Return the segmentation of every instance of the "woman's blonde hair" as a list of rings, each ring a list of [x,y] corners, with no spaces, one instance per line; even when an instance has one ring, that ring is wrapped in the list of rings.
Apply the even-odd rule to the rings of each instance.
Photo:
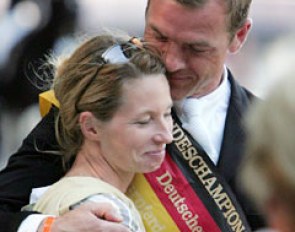
[[[96,118],[104,122],[111,120],[114,114],[120,105],[122,100],[122,88],[123,84],[131,80],[145,77],[145,74],[165,74],[165,68],[158,55],[146,49],[131,46],[125,50],[130,58],[128,62],[122,63],[108,63],[103,60],[102,55],[107,49],[116,44],[125,44],[129,46],[123,38],[106,35],[100,35],[89,39],[76,49],[72,55],[58,64],[55,68],[53,87],[55,95],[60,104],[59,115],[56,125],[56,136],[67,161],[76,155],[82,145],[83,139],[78,120],[80,112],[87,111],[92,112]]]

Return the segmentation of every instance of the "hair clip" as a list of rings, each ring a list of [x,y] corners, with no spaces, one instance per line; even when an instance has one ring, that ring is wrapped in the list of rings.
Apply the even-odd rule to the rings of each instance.
[[[105,63],[112,63],[110,64],[119,63],[127,63],[129,60],[125,55],[120,44],[115,44],[107,49],[102,55],[102,59],[103,59]]]
[[[141,38],[135,37],[131,37],[129,40],[130,43],[134,44],[137,48],[141,48],[142,49],[143,48],[143,44],[141,40],[139,39]]]
[[[142,49],[142,44],[138,38],[136,37],[132,37],[128,42],[120,44],[116,44],[108,48],[101,56],[104,62],[107,63],[113,64],[118,63],[127,63],[131,57],[132,56],[132,52],[129,52],[135,50]]]
[[[127,63],[133,54],[132,51],[138,50],[143,48],[142,44],[138,38],[134,37],[133,37],[127,42],[119,44],[115,44],[106,49],[106,50],[101,56],[102,60],[104,64],[108,64],[106,63],[112,64]],[[80,93],[78,98],[76,99],[81,99],[85,92],[96,77],[100,70],[103,66],[103,64],[102,64],[97,68],[96,72],[90,80],[85,87]],[[80,113],[80,111],[78,107],[77,106],[79,101],[77,101],[75,105],[75,108],[78,113]]]

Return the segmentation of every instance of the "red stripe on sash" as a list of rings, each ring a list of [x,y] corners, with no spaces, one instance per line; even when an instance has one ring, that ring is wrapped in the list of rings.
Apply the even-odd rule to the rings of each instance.
[[[145,176],[158,197],[169,213],[181,231],[189,231],[200,232],[204,231],[213,232],[220,232],[220,229],[202,202],[196,194],[183,174],[171,158],[168,152],[164,161],[159,169],[154,172],[145,174]]]

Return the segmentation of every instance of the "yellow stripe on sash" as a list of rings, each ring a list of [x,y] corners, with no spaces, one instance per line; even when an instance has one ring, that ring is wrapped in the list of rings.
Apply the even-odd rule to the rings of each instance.
[[[39,95],[39,101],[40,113],[43,118],[49,111],[52,106],[53,105],[57,107],[59,107],[59,103],[57,99],[55,97],[54,92],[53,90],[49,90],[44,92],[40,94]]]
[[[127,195],[135,204],[140,213],[144,223],[147,232],[161,232],[159,231],[167,232],[171,232],[171,231],[175,232],[180,231],[158,198],[145,178],[143,174],[136,174],[136,175],[131,185],[128,190]]]

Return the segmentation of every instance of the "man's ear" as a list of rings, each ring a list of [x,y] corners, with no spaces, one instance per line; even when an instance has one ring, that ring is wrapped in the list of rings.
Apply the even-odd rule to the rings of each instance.
[[[231,53],[235,53],[238,52],[241,47],[242,47],[246,40],[250,30],[252,26],[252,20],[249,18],[248,18],[243,26],[240,28],[238,30],[235,34],[231,41],[229,48],[229,52]]]
[[[79,116],[79,122],[82,133],[83,134],[85,138],[92,140],[97,140],[98,134],[99,133],[98,126],[98,122],[94,115],[90,112],[81,112]]]

